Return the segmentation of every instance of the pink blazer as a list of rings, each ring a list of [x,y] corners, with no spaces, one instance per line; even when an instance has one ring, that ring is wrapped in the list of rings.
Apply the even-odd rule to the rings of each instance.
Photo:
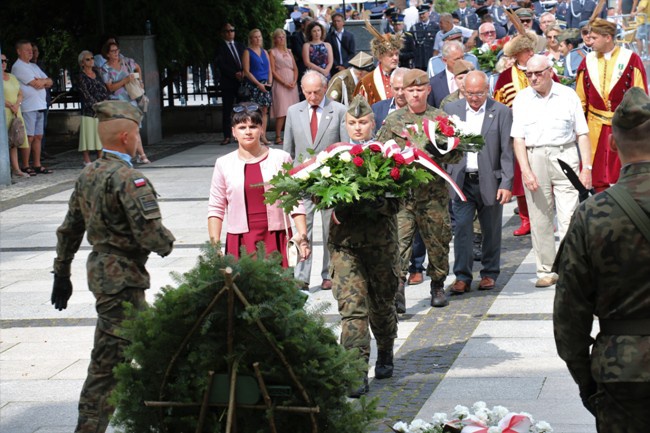
[[[211,184],[208,208],[208,218],[217,217],[223,220],[227,212],[227,223],[226,232],[234,235],[249,232],[246,211],[244,189],[244,172],[245,162],[239,158],[237,149],[236,150],[216,160]],[[268,155],[260,164],[263,181],[267,182],[282,169],[282,165],[287,162],[292,163],[290,155],[282,150],[270,148]],[[269,231],[285,230],[285,225],[290,228],[290,222],[287,216],[281,208],[275,205],[266,205]],[[302,203],[293,210],[291,214],[306,214]],[[266,184],[265,191],[269,188]]]

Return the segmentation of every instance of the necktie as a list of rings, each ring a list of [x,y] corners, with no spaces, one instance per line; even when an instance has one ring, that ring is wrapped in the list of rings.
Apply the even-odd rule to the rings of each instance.
[[[229,44],[232,54],[236,61],[240,69],[242,67],[241,62],[236,49],[234,42],[231,41]]]
[[[313,111],[312,114],[311,118],[310,125],[312,140],[314,143],[317,134],[318,126],[317,110],[319,106],[315,105],[311,107]]]

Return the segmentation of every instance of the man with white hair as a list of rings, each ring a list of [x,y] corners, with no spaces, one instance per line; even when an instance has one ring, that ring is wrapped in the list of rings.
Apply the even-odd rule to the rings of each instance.
[[[448,95],[458,89],[453,72],[455,62],[464,58],[464,51],[462,43],[458,41],[450,41],[445,43],[442,49],[442,59],[446,66],[444,70],[433,76],[430,80],[431,90],[427,100],[428,104],[434,107],[439,108],[442,100]]]
[[[440,16],[440,30],[436,35],[433,50],[433,56],[438,55],[442,51],[442,47],[444,43],[443,39],[443,35],[450,32],[454,28],[461,30],[462,37],[468,39],[467,43],[470,47],[474,45],[476,37],[478,36],[478,32],[475,30],[460,26],[454,24],[452,15],[448,13],[442,13]]]
[[[497,39],[496,36],[497,36],[496,29],[495,25],[491,22],[487,22],[480,25],[479,30],[479,39],[485,44],[490,47],[494,44]]]
[[[547,287],[555,284],[558,276],[551,270],[556,253],[554,230],[554,213],[557,213],[557,231],[560,241],[565,236],[572,215],[578,204],[578,192],[564,174],[558,163],[558,158],[571,166],[587,189],[591,189],[591,151],[587,124],[580,99],[574,90],[553,81],[552,61],[543,55],[533,55],[526,65],[526,73],[530,86],[518,92],[513,102],[513,122],[511,132],[514,142],[514,152],[521,169],[530,220],[533,250],[536,256],[537,278],[535,287]]]

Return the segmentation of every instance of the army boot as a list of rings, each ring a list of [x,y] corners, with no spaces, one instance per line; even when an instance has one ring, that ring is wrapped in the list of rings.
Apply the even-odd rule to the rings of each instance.
[[[364,376],[363,380],[361,385],[360,385],[356,388],[350,390],[348,394],[348,398],[359,398],[363,395],[367,394],[369,391],[368,379],[367,372]]]
[[[405,283],[400,280],[397,291],[395,295],[395,302],[396,312],[399,314],[403,314],[406,312],[405,301]]]
[[[393,359],[393,352],[392,348],[388,350],[378,350],[378,356],[375,367],[375,379],[383,379],[392,377],[394,368]]]
[[[443,307],[448,306],[449,302],[446,295],[443,284],[432,283],[431,288],[431,307]]]

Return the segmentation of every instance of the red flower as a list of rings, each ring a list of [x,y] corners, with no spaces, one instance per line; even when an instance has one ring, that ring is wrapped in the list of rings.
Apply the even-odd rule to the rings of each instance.
[[[454,135],[455,131],[453,127],[447,124],[448,125],[439,124],[439,128],[442,134],[448,137],[450,137]]]
[[[497,45],[493,45],[491,48],[492,51],[495,52],[499,50],[499,49]]]
[[[381,147],[377,144],[370,144],[369,147],[370,150],[374,152],[378,153],[382,151]]]
[[[390,176],[396,181],[399,180],[400,176],[400,172],[398,167],[393,167],[390,172]]]
[[[356,156],[358,157],[353,158],[352,162],[357,166],[360,167],[362,166],[364,161],[362,157]],[[352,153],[352,151],[349,152]]]
[[[349,153],[353,155],[357,155],[363,152],[363,146],[357,144],[353,146]]]
[[[402,154],[398,153],[396,153],[392,155],[392,156],[397,166],[402,165],[406,162]]]
[[[441,125],[449,125],[449,117],[440,115],[436,117],[435,120],[437,122]]]

